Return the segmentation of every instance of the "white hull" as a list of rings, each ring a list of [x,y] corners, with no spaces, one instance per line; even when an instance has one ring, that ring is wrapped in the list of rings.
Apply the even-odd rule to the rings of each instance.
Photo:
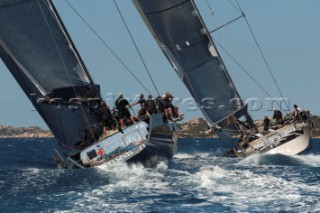
[[[265,153],[268,154],[275,154],[292,155],[296,155],[304,151],[310,146],[311,134],[311,129],[309,126],[305,126],[303,130],[304,134],[296,138],[285,143],[274,148],[267,152]]]
[[[95,143],[80,151],[80,152],[68,157],[63,157],[56,149],[53,154],[53,157],[57,164],[58,164],[65,168],[71,168],[75,166],[80,168],[91,167],[102,165],[109,167],[112,167],[119,162],[123,161],[131,163],[139,162],[149,167],[155,165],[159,162],[165,159],[171,159],[177,150],[177,136],[176,138],[177,125],[173,122],[165,123],[162,118],[163,114],[156,114],[149,117],[148,121],[141,121],[129,126],[121,132],[118,131]]]
[[[125,161],[131,158],[137,154],[141,151],[146,147],[148,131],[148,124],[144,122],[139,122],[123,130],[123,132],[118,132],[106,138],[99,142],[94,144],[83,150],[80,154],[80,159],[83,165],[88,166],[96,166],[104,164],[108,166],[111,166],[119,161]]]
[[[291,155],[295,155],[299,154],[309,148],[312,135],[312,129],[308,123],[299,123],[295,124],[293,123],[289,125],[275,131],[257,139],[253,140],[249,142],[241,141],[232,149],[228,153],[236,157],[245,157],[254,154],[276,154]]]

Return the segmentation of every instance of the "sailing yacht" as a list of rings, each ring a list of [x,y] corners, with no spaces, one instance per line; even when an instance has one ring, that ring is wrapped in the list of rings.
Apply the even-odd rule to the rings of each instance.
[[[103,98],[100,93],[100,86],[96,84],[90,75],[63,23],[54,5],[51,0],[26,1],[22,0],[0,0],[0,54],[1,58],[35,108],[44,120],[54,135],[61,148],[60,150],[54,150],[52,154],[54,161],[63,168],[71,168],[75,167],[82,168],[104,165],[108,167],[114,166],[119,162],[140,162],[147,166],[152,166],[161,160],[173,158],[177,145],[176,126],[175,122],[164,122],[163,113],[158,113],[107,136],[102,138],[101,123],[99,108]]]
[[[228,156],[236,157],[262,153],[278,153],[288,155],[294,155],[300,153],[309,147],[311,132],[311,122],[309,119],[303,122],[299,121],[293,121],[288,123],[285,127],[278,129],[274,132],[263,136],[258,136],[258,129],[248,112],[248,107],[243,102],[233,82],[221,57],[213,39],[202,18],[194,0],[132,0],[149,30],[177,74],[183,82],[197,103],[211,129],[218,134],[220,138],[231,138],[239,135],[240,138],[234,147],[225,153]]]

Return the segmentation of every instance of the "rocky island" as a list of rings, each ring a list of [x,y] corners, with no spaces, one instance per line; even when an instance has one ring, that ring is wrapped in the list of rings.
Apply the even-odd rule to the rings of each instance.
[[[35,126],[23,127],[13,127],[9,125],[0,125],[0,138],[49,138],[54,137],[50,130],[43,130],[39,127]]]
[[[178,138],[216,138],[217,136],[216,134],[212,134],[214,133],[207,131],[210,129],[207,123],[203,118],[196,117],[192,120],[188,121],[178,124],[179,128]]]

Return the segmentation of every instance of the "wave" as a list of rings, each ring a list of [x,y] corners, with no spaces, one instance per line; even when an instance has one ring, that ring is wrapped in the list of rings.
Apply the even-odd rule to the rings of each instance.
[[[239,168],[235,169],[228,169],[216,166],[204,166],[194,175],[194,179],[199,181],[197,189],[198,193],[207,198],[207,201],[224,203],[224,206],[230,207],[239,211],[261,211],[262,208],[265,211],[290,211],[294,205],[297,211],[300,208],[307,210],[319,209],[319,203],[316,197],[313,196],[319,195],[318,186],[313,184],[310,185],[304,182],[304,175],[292,175],[290,179],[285,177],[290,174],[285,169],[268,169],[264,168],[262,171]],[[308,203],[312,203],[315,206],[305,205],[306,201]]]
[[[17,205],[27,209],[18,209],[22,211],[75,212],[133,212],[194,212],[213,212],[264,211],[268,212],[281,211],[314,212],[320,210],[319,193],[319,179],[320,157],[313,152],[295,156],[271,155],[254,155],[244,159],[217,157],[213,151],[207,148],[213,143],[209,142],[198,151],[192,150],[194,143],[189,143],[180,150],[171,162],[162,162],[153,168],[145,168],[140,164],[132,164],[120,163],[111,169],[104,166],[88,169],[58,170],[51,166],[51,158],[43,159],[44,143],[34,143],[38,148],[30,148],[30,143],[13,143],[14,147],[7,148],[6,152],[10,151],[13,155],[3,159],[2,163],[13,167],[18,164],[20,168],[7,170],[2,166],[0,177],[0,187],[2,191],[0,198],[4,205],[9,207],[8,212],[17,210]],[[27,152],[17,155],[16,150],[23,150]],[[199,148],[202,142],[196,141]]]
[[[290,156],[279,154],[263,154],[259,155],[252,155],[245,158],[239,161],[237,164],[238,165],[256,166],[263,165],[287,166],[300,166],[315,167],[319,167],[320,165],[320,156],[318,155],[311,154],[307,155],[298,155]]]
[[[262,154],[258,155],[252,155],[245,158],[240,161],[237,165],[250,165],[254,166],[263,165],[268,165],[287,166],[306,166],[306,164],[301,160],[293,156],[289,156],[280,154]]]

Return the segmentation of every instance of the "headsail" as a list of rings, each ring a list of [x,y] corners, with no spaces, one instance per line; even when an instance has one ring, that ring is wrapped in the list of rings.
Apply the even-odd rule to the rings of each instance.
[[[95,131],[93,127],[99,122],[99,116],[92,100],[101,100],[100,95],[99,86],[94,84],[88,72],[59,17],[54,6],[50,0],[0,0],[0,56],[17,81],[54,134],[58,141],[71,149],[76,148],[76,144],[88,137],[87,132]]]
[[[210,126],[217,124],[223,124],[224,128],[235,129],[234,123],[238,118],[244,115],[250,117],[247,112],[247,107],[243,103],[232,81],[208,31],[193,0],[133,0],[137,8],[160,47],[179,76],[184,83],[199,106]]]

